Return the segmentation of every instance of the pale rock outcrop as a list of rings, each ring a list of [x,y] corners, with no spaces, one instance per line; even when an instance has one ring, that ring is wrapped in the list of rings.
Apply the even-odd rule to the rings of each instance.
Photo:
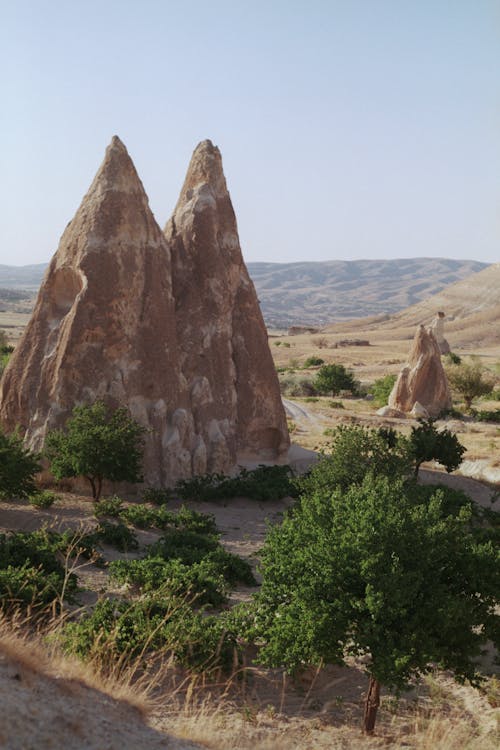
[[[288,447],[288,435],[277,382],[255,293],[241,259],[235,222],[220,163],[202,181],[203,171],[211,160],[194,158],[185,187],[174,217],[181,234],[171,237],[176,259],[172,267],[170,248],[149,207],[145,191],[124,145],[114,136],[93,183],[63,235],[43,281],[32,317],[0,383],[0,420],[7,431],[18,427],[30,449],[41,450],[48,430],[63,425],[75,405],[101,400],[113,407],[124,404],[146,429],[144,475],[146,482],[158,486],[173,485],[178,479],[210,471],[229,471],[235,466],[238,447],[277,456]]]
[[[449,344],[444,335],[444,324],[445,312],[439,311],[433,321],[431,325],[431,329],[437,342],[441,355],[447,354],[451,351]]]
[[[405,413],[398,409],[393,408],[387,405],[380,408],[376,411],[376,415],[379,416],[391,418],[403,418],[406,416]]]
[[[196,433],[208,448],[206,470],[228,469],[239,457],[242,461],[250,456],[272,459],[285,454],[289,446],[288,432],[276,372],[268,344],[267,334],[254,286],[249,277],[241,252],[235,216],[225,179],[219,149],[206,139],[195,149],[174,213],[164,230],[172,255],[173,292],[176,302],[176,329],[181,351],[180,368],[188,389]],[[199,447],[198,462],[203,465],[203,451]]]
[[[406,413],[411,412],[418,401],[417,410],[424,409],[430,417],[435,417],[445,409],[451,407],[451,398],[447,379],[441,361],[441,356],[437,342],[432,331],[421,325],[416,332],[409,355],[408,363],[401,371],[388,400],[388,406]]]

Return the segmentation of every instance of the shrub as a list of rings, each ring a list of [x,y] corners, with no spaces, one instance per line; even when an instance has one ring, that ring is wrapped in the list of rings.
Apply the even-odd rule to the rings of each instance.
[[[176,486],[176,492],[182,499],[189,500],[210,501],[220,499],[228,499],[240,496],[262,501],[280,499],[286,496],[293,496],[297,494],[292,478],[292,469],[288,466],[267,466],[261,465],[257,469],[249,471],[243,468],[238,476],[230,477],[220,474],[212,474],[195,477],[179,482]]]
[[[473,416],[475,421],[484,422],[500,423],[500,409],[490,410],[473,411]]]
[[[35,493],[31,495],[28,499],[29,503],[34,506],[38,508],[43,509],[51,507],[58,498],[56,494],[50,491],[44,490]]]
[[[344,409],[344,406],[342,402],[338,401],[330,401],[329,400],[328,405],[330,408],[339,409]]]
[[[136,535],[123,523],[112,523],[103,520],[97,525],[95,533],[99,541],[114,547],[121,552],[126,552],[138,549],[139,545]]]
[[[215,561],[204,560],[190,565],[185,565],[177,559],[167,560],[160,557],[147,557],[139,560],[121,560],[112,562],[109,568],[111,577],[119,583],[128,583],[141,587],[144,593],[159,591],[193,599],[196,605],[206,605],[219,606],[227,601],[228,584]]]
[[[309,475],[295,480],[301,491],[309,492],[326,489],[332,490],[337,487],[347,490],[352,484],[360,484],[368,473],[390,477],[410,477],[412,472],[413,454],[408,441],[399,434],[394,444],[390,445],[386,437],[377,430],[367,428],[357,425],[341,425],[335,428],[329,428],[329,433],[333,438],[323,453],[320,461],[310,469]]]
[[[377,380],[371,385],[370,392],[372,392],[374,404],[380,407],[385,406],[388,402],[389,396],[396,381],[396,375],[389,374]]]
[[[42,469],[39,463],[39,456],[24,448],[21,438],[15,433],[8,435],[0,431],[0,499],[6,499],[10,497],[28,497],[36,493],[34,475]]]
[[[415,464],[415,476],[417,476],[421,463],[434,460],[443,465],[448,473],[456,469],[461,464],[463,455],[467,449],[459,441],[456,435],[447,429],[438,431],[435,426],[434,420],[419,420],[419,427],[412,427],[410,438],[410,444]]]
[[[274,346],[281,346],[282,342],[280,341],[275,341],[274,344]]]
[[[445,355],[447,360],[449,364],[456,365],[460,365],[462,360],[461,360],[460,356],[455,353],[450,351]]]
[[[110,413],[102,402],[97,402],[90,406],[78,406],[73,409],[72,417],[68,420],[64,430],[55,430],[48,433],[45,445],[45,452],[51,463],[51,471],[57,479],[80,476],[85,477],[90,483],[94,500],[99,500],[101,492],[103,480],[136,482],[141,480],[140,472],[144,438],[144,428],[134,421],[126,409],[121,407]]]
[[[119,514],[122,519],[128,523],[139,528],[149,528],[157,526],[162,529],[164,521],[159,520],[165,517],[161,515],[161,510],[151,508],[143,504],[135,504],[121,509]],[[167,516],[171,515],[167,512]]]
[[[461,395],[465,403],[467,410],[470,410],[473,399],[492,393],[496,380],[492,374],[487,372],[478,360],[473,360],[470,362],[463,362],[458,365],[452,365],[446,368],[446,374],[452,388]]]
[[[333,396],[337,395],[340,391],[344,390],[352,392],[356,389],[356,385],[353,374],[340,364],[328,364],[321,367],[314,380],[314,386],[317,391],[324,395],[330,394]]]
[[[142,493],[142,498],[143,502],[148,502],[157,505],[163,505],[172,500],[173,494],[172,490],[165,488],[161,488],[147,487]]]
[[[308,368],[322,365],[324,364],[324,360],[323,359],[319,357],[311,356],[304,361],[303,368]]]
[[[317,337],[313,339],[312,338],[312,343],[319,348],[327,348],[329,344],[328,338],[324,337]]]
[[[109,517],[118,517],[123,509],[123,501],[117,495],[99,500],[94,505],[94,516],[97,518],[104,516]]]

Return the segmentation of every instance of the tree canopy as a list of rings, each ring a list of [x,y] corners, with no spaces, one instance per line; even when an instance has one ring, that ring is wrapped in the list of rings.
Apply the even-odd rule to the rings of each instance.
[[[97,402],[92,405],[76,406],[63,429],[49,432],[45,445],[45,453],[49,459],[52,473],[58,478],[83,476],[89,481],[94,499],[99,500],[103,480],[136,482],[141,480],[141,472],[144,437],[144,428],[132,419],[126,408],[119,408],[110,412],[102,402]]]
[[[342,390],[351,391],[355,390],[356,384],[353,374],[340,364],[326,364],[320,368],[314,380],[314,386],[318,393],[336,395]]]
[[[294,670],[306,664],[341,663],[346,655],[368,656],[366,669],[371,679],[365,709],[365,731],[374,730],[380,685],[399,688],[405,686],[411,677],[426,672],[435,664],[453,671],[459,679],[477,680],[475,660],[489,636],[494,637],[499,618],[495,611],[499,580],[499,559],[490,541],[480,542],[471,531],[471,508],[461,506],[454,515],[445,511],[445,490],[435,489],[432,494],[415,492],[416,485],[400,479],[368,474],[363,481],[348,488],[316,486],[303,494],[298,505],[286,516],[282,525],[271,528],[262,553],[263,586],[257,598],[257,628],[265,643],[261,653],[263,663]]]
[[[9,435],[0,430],[0,498],[17,497],[27,497],[36,491],[34,480],[35,474],[40,471],[39,456],[23,446],[22,439],[15,433]]]

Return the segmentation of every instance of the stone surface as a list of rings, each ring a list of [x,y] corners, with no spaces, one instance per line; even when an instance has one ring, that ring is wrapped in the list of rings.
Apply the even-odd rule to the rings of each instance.
[[[444,335],[444,325],[445,313],[441,311],[438,312],[431,325],[431,329],[437,342],[439,349],[441,354],[448,354],[451,350],[449,344]]]
[[[393,418],[405,418],[405,413],[398,409],[393,408],[387,405],[377,410],[376,413],[379,416]]]
[[[419,419],[428,419],[430,415],[426,409],[417,401],[416,401],[413,406],[410,413],[414,418]]]
[[[426,330],[424,326],[419,326],[415,335],[409,355],[408,363],[401,371],[389,397],[388,406],[407,413],[412,411],[416,402],[427,411],[429,416],[436,417],[445,409],[451,407],[451,398],[447,379],[441,361],[441,356],[437,342],[431,329]]]
[[[290,445],[276,372],[268,344],[267,334],[254,286],[249,277],[241,252],[235,216],[223,171],[220,150],[206,139],[195,149],[175,210],[164,231],[172,254],[172,274],[176,311],[177,336],[181,349],[180,367],[191,399],[191,411],[199,441],[199,459],[209,472],[251,456],[272,459],[284,454]],[[209,448],[205,459],[203,446]]]
[[[179,242],[175,242],[175,271],[168,242],[153,217],[145,191],[124,145],[114,136],[93,183],[63,235],[43,281],[32,317],[0,383],[0,420],[7,431],[19,427],[28,447],[41,450],[48,429],[62,426],[75,405],[101,399],[112,406],[125,405],[147,429],[144,465],[145,481],[155,485],[167,485],[198,472],[230,470],[236,463],[237,446],[277,454],[288,446],[288,435],[275,371],[270,375],[266,357],[271,358],[253,287],[247,283],[229,197],[219,207],[222,174],[210,174],[191,210],[182,197],[176,214],[187,253],[179,258]],[[216,267],[211,242],[220,238],[220,261]],[[229,324],[222,306],[229,305],[231,335],[222,336]],[[195,176],[190,169],[194,193],[197,189]]]

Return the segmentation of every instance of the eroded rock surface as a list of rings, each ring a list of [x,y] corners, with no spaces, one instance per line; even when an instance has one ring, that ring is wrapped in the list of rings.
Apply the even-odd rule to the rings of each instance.
[[[200,436],[199,463],[204,461],[204,446],[210,446],[206,456],[206,470],[213,471],[218,465],[228,466],[251,455],[260,456],[263,460],[276,458],[287,450],[289,441],[285,415],[281,400],[278,380],[267,340],[267,334],[253,283],[250,279],[241,252],[235,216],[223,171],[220,152],[209,140],[201,142],[194,152],[176,208],[165,229],[166,238],[171,249],[173,289],[176,302],[177,337],[181,348],[181,370],[187,384],[196,432]]]
[[[144,189],[124,145],[114,136],[93,183],[63,235],[42,283],[34,313],[0,383],[0,420],[7,431],[19,427],[27,445],[40,451],[48,430],[63,425],[75,405],[101,399],[112,406],[125,405],[147,429],[144,468],[145,481],[155,485],[169,485],[182,478],[208,471],[228,471],[235,465],[238,450],[249,450],[259,455],[276,457],[288,447],[288,434],[277,381],[256,296],[241,257],[233,210],[227,193],[218,150],[203,144],[196,150],[173,220],[179,231],[170,231],[174,256],[172,263],[170,246],[152,215]]]
[[[424,326],[419,326],[415,335],[409,355],[408,363],[401,371],[388,400],[388,406],[406,413],[411,412],[417,403],[416,411],[435,417],[441,412],[451,406],[451,397],[447,380],[441,361],[441,356],[438,344],[431,329],[426,330]]]
[[[444,335],[444,326],[445,312],[439,311],[433,321],[431,325],[431,329],[437,342],[439,349],[441,354],[447,354],[451,351],[449,344]]]

